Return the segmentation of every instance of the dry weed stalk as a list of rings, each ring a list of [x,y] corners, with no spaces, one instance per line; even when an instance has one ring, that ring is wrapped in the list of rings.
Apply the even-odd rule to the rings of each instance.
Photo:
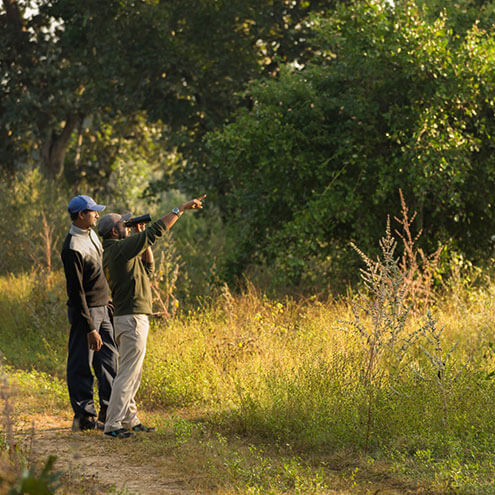
[[[454,372],[453,367],[453,354],[457,347],[458,341],[447,351],[444,347],[444,343],[442,337],[444,327],[438,328],[435,320],[428,310],[425,319],[425,323],[419,330],[421,340],[420,348],[430,364],[432,372],[428,373],[420,368],[413,369],[413,373],[421,380],[435,386],[440,395],[442,403],[442,421],[445,428],[449,429],[449,417],[450,413],[449,400],[453,386],[464,372],[472,359],[472,356],[464,363],[458,371]]]
[[[33,266],[42,271],[52,272],[53,266],[53,253],[54,253],[59,240],[59,236],[55,234],[56,226],[47,218],[46,213],[42,211],[41,214],[41,229],[36,235],[32,236],[24,234],[23,238],[29,247],[28,252],[29,258],[32,260]]]
[[[404,331],[405,323],[410,311],[410,306],[405,298],[407,289],[404,277],[398,265],[398,261],[394,256],[397,243],[390,233],[390,218],[387,219],[386,235],[380,241],[382,256],[375,261],[370,258],[351,242],[352,247],[361,257],[366,265],[366,269],[360,269],[362,279],[366,288],[365,293],[361,292],[358,301],[353,304],[352,308],[354,320],[350,325],[357,330],[362,342],[370,353],[365,376],[372,377],[376,361],[387,347],[391,347],[404,338]],[[367,319],[371,319],[371,325],[362,319],[363,312]]]
[[[7,379],[0,368],[0,400],[3,404],[2,421],[0,431],[2,438],[0,438],[0,445],[5,442],[5,451],[0,453],[0,495],[7,494],[9,487],[13,482],[15,478],[15,471],[14,467],[18,461],[14,436],[14,424],[12,416],[13,409],[11,403],[11,389]]]
[[[180,267],[180,262],[169,238],[167,245],[161,250],[158,267],[155,271],[151,284],[154,302],[159,306],[160,310],[156,315],[169,319],[174,319],[176,315],[179,306],[179,302],[174,294],[178,286],[176,286]]]
[[[235,321],[235,311],[236,303],[234,298],[227,283],[224,283],[221,289],[221,299],[223,303],[223,309],[229,320],[229,326],[234,329]]]
[[[402,227],[402,232],[396,229],[395,232],[401,239],[403,243],[403,252],[400,263],[400,269],[403,275],[406,289],[406,295],[412,306],[413,311],[417,313],[435,301],[435,294],[433,286],[438,268],[442,247],[440,247],[433,253],[427,256],[421,248],[417,248],[416,244],[422,233],[422,228],[414,237],[411,231],[411,227],[417,215],[416,211],[409,218],[409,210],[407,206],[401,188],[399,192],[401,203],[401,218],[393,217]]]
[[[380,365],[383,355],[389,350],[394,350],[396,366],[399,366],[407,348],[415,337],[416,331],[407,335],[405,328],[406,321],[411,307],[406,298],[407,287],[404,276],[399,267],[398,259],[395,258],[396,240],[391,236],[390,220],[388,216],[385,236],[380,241],[381,255],[375,262],[365,254],[355,245],[351,244],[353,248],[364,261],[366,268],[359,271],[367,291],[359,293],[359,300],[354,303],[352,307],[354,321],[345,323],[356,333],[366,354],[363,372],[364,383],[367,391],[367,408],[365,450],[368,450],[373,420],[373,409],[376,393],[381,388],[384,371]]]
[[[58,240],[58,237],[54,236],[55,227],[48,222],[46,215],[43,211],[41,211],[42,219],[42,230],[40,234],[43,242],[45,259],[46,267],[49,272],[52,270],[52,258],[53,246],[57,244]]]
[[[378,391],[382,388],[386,378],[394,391],[393,384],[405,370],[413,367],[404,362],[411,344],[416,343],[427,360],[427,365],[418,362],[413,372],[421,381],[434,384],[439,393],[442,404],[442,420],[445,427],[449,428],[450,403],[454,385],[466,369],[471,358],[459,368],[455,367],[454,354],[457,344],[453,345],[447,350],[442,336],[443,328],[438,329],[431,313],[427,311],[426,322],[422,327],[410,330],[406,328],[406,321],[415,302],[414,296],[422,295],[421,305],[433,301],[431,296],[434,268],[438,262],[439,250],[433,258],[427,258],[418,250],[414,250],[414,245],[419,236],[413,238],[409,228],[414,218],[409,219],[407,208],[401,194],[403,205],[403,225],[406,235],[403,239],[406,251],[401,259],[402,263],[395,257],[396,241],[392,236],[390,226],[390,218],[387,218],[386,234],[380,241],[381,255],[374,261],[353,244],[353,248],[363,260],[366,267],[360,270],[365,289],[359,293],[359,299],[352,304],[354,321],[346,323],[356,334],[365,352],[362,377],[367,395],[365,451],[368,451],[372,430],[374,407]],[[423,261],[418,263],[418,252]]]

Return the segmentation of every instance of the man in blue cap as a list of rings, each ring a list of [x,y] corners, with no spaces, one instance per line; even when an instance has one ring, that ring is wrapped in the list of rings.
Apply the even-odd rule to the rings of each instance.
[[[100,240],[91,228],[96,226],[99,214],[106,206],[98,205],[90,196],[80,195],[71,199],[68,206],[68,211],[72,220],[72,225],[62,247],[61,255],[64,267],[67,285],[68,305],[68,317],[71,325],[68,348],[67,379],[70,400],[74,412],[73,431],[82,431],[92,429],[98,426],[102,428],[106,419],[106,410],[109,402],[113,380],[116,374],[118,355],[109,308],[110,293],[107,281],[103,271],[102,262],[103,249]],[[100,410],[97,418],[93,395],[93,380],[92,366],[98,383]]]

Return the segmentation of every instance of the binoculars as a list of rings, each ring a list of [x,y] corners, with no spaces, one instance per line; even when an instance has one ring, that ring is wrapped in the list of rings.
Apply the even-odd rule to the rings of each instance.
[[[127,227],[131,227],[137,224],[142,223],[147,223],[151,222],[151,217],[149,213],[136,217],[130,218],[129,220],[125,222],[125,226]]]

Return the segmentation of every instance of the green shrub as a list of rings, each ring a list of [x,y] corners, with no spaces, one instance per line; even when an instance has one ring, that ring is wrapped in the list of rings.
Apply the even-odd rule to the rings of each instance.
[[[253,83],[247,90],[253,108],[240,110],[230,123],[209,137],[211,167],[220,167],[224,173],[225,202],[222,206],[229,234],[228,257],[224,265],[225,276],[239,276],[251,263],[275,266],[287,285],[328,286],[328,274],[342,275],[342,264],[348,265],[343,274],[348,280],[357,273],[355,262],[344,253],[350,239],[372,255],[376,254],[380,233],[376,228],[377,220],[400,209],[398,189],[402,189],[413,210],[418,211],[417,223],[425,231],[420,244],[430,252],[447,242],[473,260],[485,260],[490,247],[490,232],[495,230],[495,214],[489,198],[494,187],[492,142],[495,51],[493,35],[474,26],[466,33],[454,34],[443,14],[432,20],[419,9],[414,1],[405,1],[396,9],[379,0],[342,3],[335,14],[313,20],[316,48],[312,62],[301,68],[287,66],[277,78]]]

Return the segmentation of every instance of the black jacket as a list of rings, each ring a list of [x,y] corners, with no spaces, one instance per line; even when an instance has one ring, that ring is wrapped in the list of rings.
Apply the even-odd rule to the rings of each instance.
[[[89,332],[95,329],[88,307],[106,306],[110,298],[108,284],[103,271],[102,262],[102,246],[96,234],[90,229],[86,231],[72,225],[63,245],[61,253],[67,284],[68,305],[73,309],[77,317],[81,317],[87,325],[86,331]]]

